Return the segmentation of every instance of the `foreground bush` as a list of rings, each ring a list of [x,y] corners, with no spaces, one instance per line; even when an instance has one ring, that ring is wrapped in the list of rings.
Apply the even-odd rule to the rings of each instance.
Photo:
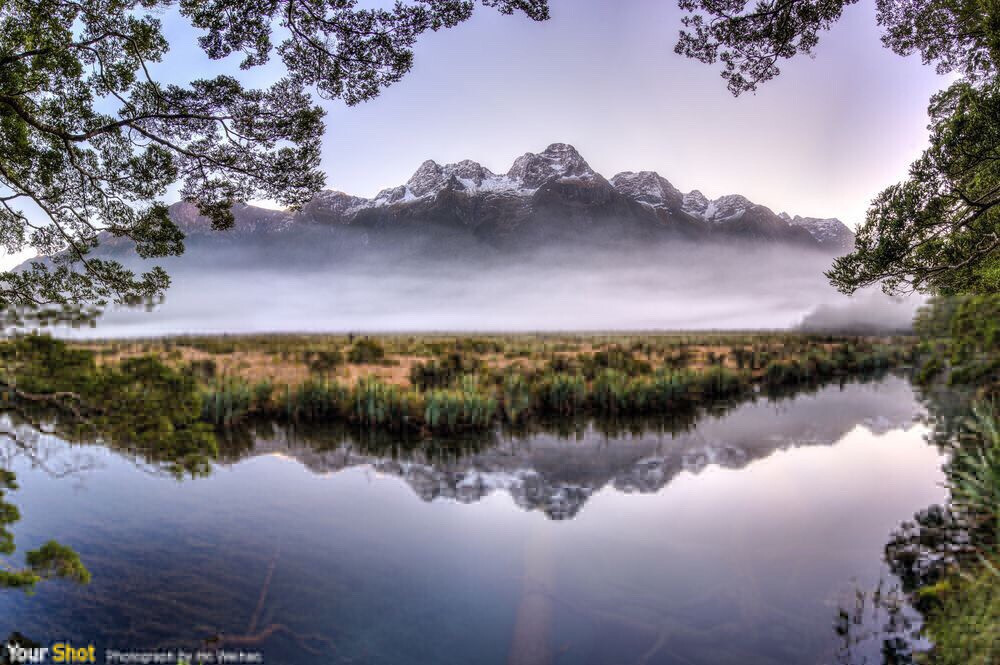
[[[935,605],[927,614],[925,633],[934,645],[929,661],[935,665],[994,665],[1000,661],[1000,578],[992,571],[983,571],[976,577],[969,579],[957,576],[932,590],[924,592],[925,597],[931,594],[935,595]]]

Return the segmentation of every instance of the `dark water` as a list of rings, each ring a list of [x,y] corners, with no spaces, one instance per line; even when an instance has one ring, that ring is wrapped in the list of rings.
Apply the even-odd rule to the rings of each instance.
[[[913,421],[921,412],[906,381],[890,377],[880,383],[827,388],[789,400],[744,405],[723,416],[705,418],[690,432],[608,438],[592,430],[568,439],[549,434],[510,439],[453,457],[390,453],[277,430],[221,464],[209,478],[179,482],[105,448],[38,441],[45,470],[11,447],[4,450],[22,488],[11,496],[24,517],[15,530],[20,552],[53,537],[77,549],[94,576],[89,587],[45,583],[34,596],[0,593],[0,629],[20,632],[43,644],[66,640],[111,649],[196,647],[221,634],[220,646],[260,651],[269,665],[342,662],[384,664],[615,663],[832,663],[877,656],[877,639],[854,646],[849,658],[833,628],[839,607],[854,604],[855,591],[891,581],[880,556],[890,530],[916,510],[942,498],[938,452],[922,440],[927,431]]]

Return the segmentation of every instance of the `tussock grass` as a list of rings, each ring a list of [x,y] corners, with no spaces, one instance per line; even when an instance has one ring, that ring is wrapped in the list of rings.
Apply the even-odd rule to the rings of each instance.
[[[795,356],[771,346],[769,351],[740,347],[721,352],[686,348],[668,353],[659,352],[656,339],[625,345],[620,339],[596,350],[592,344],[575,352],[547,351],[533,362],[497,363],[504,346],[477,339],[467,343],[462,341],[426,343],[437,355],[410,365],[407,382],[399,383],[368,373],[346,380],[324,376],[276,389],[270,381],[251,383],[231,375],[206,381],[203,397],[203,418],[225,428],[253,415],[303,422],[341,422],[365,428],[440,433],[489,430],[499,424],[520,425],[541,418],[593,415],[605,417],[659,415],[710,407],[728,401],[752,398],[756,393],[780,394],[783,389],[900,365],[910,356],[904,346],[853,341],[807,349]],[[191,373],[205,375],[204,369],[192,366]],[[687,358],[685,366],[678,368],[677,358]],[[359,348],[389,348],[371,343]],[[542,345],[565,349],[571,344]]]
[[[776,333],[663,333],[659,334],[491,335],[476,336],[416,335],[257,335],[93,342],[88,345],[108,364],[141,354],[152,354],[192,375],[202,388],[202,419],[223,428],[257,416],[303,422],[341,422],[367,428],[437,432],[489,429],[499,424],[522,426],[540,418],[569,418],[582,415],[619,416],[655,415],[704,407],[761,393],[781,394],[782,389],[898,366],[912,359],[911,340]]]

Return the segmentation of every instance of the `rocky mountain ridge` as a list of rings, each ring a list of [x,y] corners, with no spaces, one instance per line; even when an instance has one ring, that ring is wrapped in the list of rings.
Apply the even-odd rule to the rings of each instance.
[[[233,267],[298,265],[317,268],[354,262],[415,260],[420,263],[436,259],[502,259],[512,252],[586,249],[630,252],[670,246],[677,241],[698,243],[741,242],[814,250],[827,256],[842,254],[853,248],[854,234],[839,220],[778,214],[737,194],[710,200],[697,190],[684,193],[653,171],[621,172],[608,179],[596,172],[572,146],[556,142],[539,153],[527,153],[517,158],[506,173],[498,174],[470,159],[448,164],[425,160],[405,184],[383,190],[370,199],[332,190],[321,191],[299,211],[278,210],[243,204],[233,206],[235,226],[226,232],[214,231],[192,203],[181,202],[171,205],[169,214],[186,236],[186,255],[155,260],[174,271],[211,263]],[[132,241],[104,234],[95,255],[141,265],[131,250]]]
[[[689,239],[747,239],[783,242],[840,252],[853,246],[853,232],[839,220],[778,214],[737,194],[710,200],[697,190],[684,194],[655,171],[619,172],[609,180],[595,171],[571,145],[556,142],[539,153],[527,153],[516,159],[506,174],[497,174],[471,159],[443,165],[431,160],[424,161],[405,184],[383,190],[371,199],[331,190],[322,191],[297,214],[239,205],[235,210],[237,233],[282,233],[306,228],[358,229],[376,234],[463,233],[491,246],[534,244],[540,239],[618,238],[643,241],[681,237]],[[188,235],[204,235],[211,231],[189,203],[172,206],[174,218]]]

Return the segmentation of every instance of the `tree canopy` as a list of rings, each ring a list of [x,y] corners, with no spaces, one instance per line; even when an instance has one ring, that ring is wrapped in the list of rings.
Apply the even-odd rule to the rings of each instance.
[[[878,282],[889,294],[916,290],[941,294],[1000,292],[1000,77],[1000,5],[994,0],[877,0],[877,21],[883,29],[883,44],[902,56],[919,53],[925,64],[934,65],[939,73],[957,73],[961,78],[930,101],[930,146],[912,166],[908,178],[877,195],[858,231],[854,252],[837,260],[827,275],[840,290],[849,293]],[[779,63],[800,53],[811,53],[818,43],[820,32],[831,27],[854,0],[760,0],[752,5],[745,0],[678,0],[686,14],[676,52],[709,64],[722,62],[722,75],[734,95],[751,92],[780,73]]]
[[[195,203],[217,230],[232,225],[232,203],[262,197],[296,208],[310,199],[324,184],[318,166],[324,114],[314,98],[339,99],[351,106],[369,99],[406,74],[413,64],[413,47],[422,33],[453,27],[471,18],[475,0],[418,0],[397,2],[387,9],[358,9],[356,0],[10,0],[0,5],[0,246],[13,253],[30,246],[53,258],[22,272],[0,272],[0,311],[143,301],[162,295],[170,280],[159,267],[137,275],[119,263],[92,257],[92,250],[106,238],[128,238],[143,259],[181,254],[184,237],[159,199],[178,181],[182,198]],[[176,11],[199,32],[198,42],[207,57],[218,60],[238,55],[240,70],[258,68],[277,54],[284,66],[284,76],[266,89],[247,88],[233,74],[195,80],[186,85],[160,81],[157,67],[170,47],[159,16],[166,10]],[[547,0],[478,0],[482,5],[540,20],[548,17]]]

